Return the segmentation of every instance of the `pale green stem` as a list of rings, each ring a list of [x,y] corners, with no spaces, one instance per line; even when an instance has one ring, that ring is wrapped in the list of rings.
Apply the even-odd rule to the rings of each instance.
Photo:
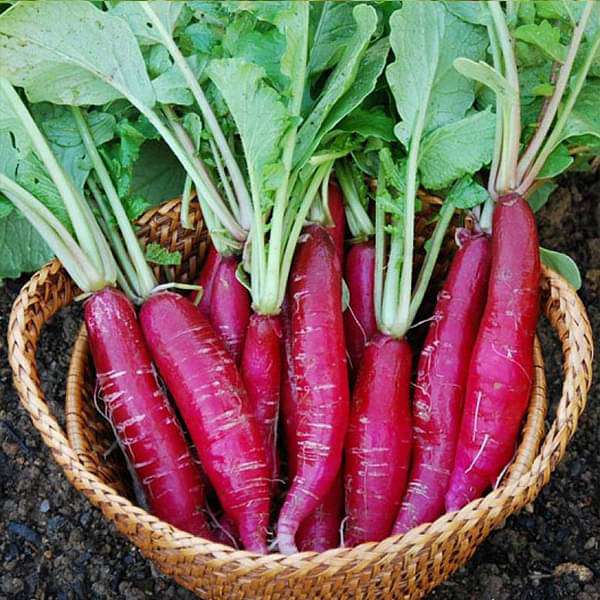
[[[264,314],[273,314],[278,312],[285,296],[288,278],[298,239],[303,228],[306,217],[323,181],[328,175],[333,167],[333,162],[321,165],[317,170],[306,191],[287,240],[281,266],[279,295],[275,304],[266,307]]]
[[[135,295],[140,296],[138,277],[128,254],[125,246],[116,226],[112,220],[112,216],[109,206],[100,189],[92,177],[89,177],[87,183],[89,189],[101,215],[102,219],[100,225],[103,230],[105,237],[109,240],[117,259],[129,282],[129,286],[135,290]]]
[[[520,146],[521,127],[520,120],[520,105],[519,78],[511,35],[508,29],[505,16],[500,4],[497,0],[492,0],[488,5],[492,15],[504,61],[506,79],[513,89],[516,95],[510,106],[510,111],[506,125],[506,143],[502,149],[502,154],[497,181],[496,191],[503,192],[516,189],[517,179],[517,164]]]
[[[220,151],[235,188],[241,216],[241,224],[244,229],[249,229],[252,217],[252,205],[250,197],[246,188],[243,176],[223,133],[216,117],[198,81],[176,43],[152,8],[148,1],[141,2],[142,7],[161,37],[163,44],[169,52],[185,79],[195,99],[207,125]]]
[[[285,240],[285,215],[289,200],[289,191],[293,188],[290,180],[299,124],[294,124],[284,138],[282,157],[283,174],[282,181],[276,192],[271,219],[271,226],[269,239],[267,269],[268,276],[264,289],[264,301],[267,306],[278,305],[282,281],[271,274],[281,275],[286,272],[282,267],[282,252]],[[308,50],[308,39],[309,9],[308,4],[304,3],[303,43],[299,60],[299,69],[294,74],[288,107],[289,112],[292,117],[300,118],[303,97],[306,83]]]
[[[114,283],[114,279],[108,281],[92,263],[76,242],[69,232],[51,212],[29,192],[0,172],[0,189],[33,226],[58,258],[79,288],[86,292],[96,291]]]
[[[143,297],[148,297],[157,283],[153,273],[146,261],[145,256],[113,183],[109,173],[98,151],[84,116],[78,107],[72,107],[72,112],[87,153],[110,205],[129,255],[138,277],[139,288],[138,293]]]
[[[568,84],[574,62],[581,43],[582,38],[594,4],[594,0],[588,0],[581,17],[580,21],[574,31],[566,59],[560,69],[554,92],[546,107],[544,114],[535,134],[518,164],[517,177],[519,185],[531,166],[545,139],[556,116],[560,103]]]
[[[522,195],[526,195],[545,163],[548,157],[560,141],[562,134],[580,93],[597,52],[600,50],[600,30],[596,35],[592,44],[586,56],[584,64],[576,76],[575,82],[558,119],[552,131],[535,162],[519,186],[517,192]]]
[[[432,276],[435,265],[437,261],[444,238],[455,211],[453,206],[447,207],[443,206],[441,210],[439,219],[437,223],[431,239],[431,247],[427,253],[416,284],[414,293],[410,303],[409,318],[409,323],[413,322],[424,298]]]
[[[209,139],[209,144],[211,151],[219,177],[226,195],[229,206],[233,213],[235,218],[240,220],[239,207],[237,204],[234,192],[231,186],[223,164],[222,158],[218,148],[212,139]]]
[[[398,310],[400,296],[399,291],[401,278],[403,253],[403,237],[401,232],[396,231],[391,235],[390,250],[387,265],[383,295],[382,316],[382,321],[385,333],[389,334],[393,331]],[[393,219],[393,225],[398,227],[399,219]]]
[[[350,167],[343,161],[337,161],[335,167],[337,179],[343,193],[349,227],[354,238],[362,237],[367,238],[372,236],[375,232],[373,224],[365,208],[361,203],[358,191]]]
[[[408,158],[403,235],[404,246],[398,303],[396,318],[392,331],[392,336],[400,338],[404,336],[410,325],[409,315],[412,286],[414,231],[415,201],[417,190],[417,172],[421,140],[425,125],[428,102],[425,102],[420,108],[411,138]]]
[[[381,203],[376,201],[375,204],[375,266],[374,289],[374,300],[376,319],[380,332],[384,327],[382,309],[383,296],[385,259],[386,249],[385,224],[385,210]],[[384,184],[383,165],[380,165],[378,177],[378,191],[383,191]]]

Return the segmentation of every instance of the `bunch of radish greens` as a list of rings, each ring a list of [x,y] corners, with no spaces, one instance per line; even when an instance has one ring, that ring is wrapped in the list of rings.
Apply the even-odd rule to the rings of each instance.
[[[81,290],[90,346],[107,415],[139,486],[139,501],[158,517],[188,532],[260,553],[314,551],[381,540],[458,509],[499,483],[513,456],[531,391],[541,258],[577,285],[578,270],[567,256],[539,248],[532,209],[542,207],[555,187],[549,179],[570,168],[586,170],[600,147],[600,123],[595,98],[600,11],[594,2],[242,2],[91,2],[16,2],[0,14],[0,231],[2,276],[16,276],[56,254]],[[196,197],[212,242],[195,285],[172,281],[180,256],[154,243],[141,248],[132,222],[150,206],[181,195],[181,227],[191,227],[190,206]],[[441,249],[453,230],[457,247],[432,315],[423,309]],[[413,348],[411,329],[427,324],[424,347]],[[159,285],[149,262],[165,267],[167,283]],[[415,224],[426,222],[424,248]]]

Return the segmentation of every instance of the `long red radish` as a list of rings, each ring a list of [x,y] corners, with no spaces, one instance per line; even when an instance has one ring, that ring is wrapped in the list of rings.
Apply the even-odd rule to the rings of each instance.
[[[210,537],[208,526],[203,513],[205,502],[204,489],[198,465],[194,461],[181,428],[165,394],[158,384],[149,353],[138,323],[134,307],[124,294],[111,287],[90,296],[85,304],[84,312],[91,350],[108,417],[113,426],[118,439],[141,483],[152,513],[178,528],[203,537]]]
[[[292,553],[296,551],[295,536],[300,524],[320,504],[331,487],[340,468],[349,408],[348,381],[343,333],[341,271],[334,244],[327,230],[320,226],[313,225],[306,228],[301,242],[297,248],[288,288],[291,302],[291,326],[293,367],[298,396],[297,429],[297,470],[279,517],[277,528],[277,540],[281,553]]]
[[[280,397],[282,362],[282,330],[280,317],[273,315],[261,315],[256,313],[251,316],[246,333],[241,363],[241,372],[248,395],[250,408],[256,419],[267,453],[267,467],[273,484],[278,478],[279,474],[279,463],[276,444],[276,431]]]
[[[406,486],[410,456],[412,432],[409,399],[409,387],[412,357],[410,346],[405,339],[396,339],[379,333],[367,344],[358,373],[352,399],[352,406],[346,441],[345,462],[345,485],[347,525],[344,542],[349,546],[369,541],[378,541],[389,535],[399,508]]]
[[[356,371],[359,367],[366,343],[377,333],[377,325],[375,313],[374,288],[375,254],[375,244],[371,241],[354,244],[347,253],[345,264],[345,280],[348,287],[350,300],[348,308],[344,313],[345,339],[352,366]]]
[[[142,306],[140,317],[143,332],[159,371],[174,399],[195,444],[203,467],[216,491],[226,513],[238,527],[243,545],[247,550],[265,553],[269,508],[269,476],[266,465],[266,452],[253,416],[250,411],[248,398],[240,375],[232,359],[206,317],[188,300],[172,292],[162,292],[152,295]]]
[[[323,501],[301,524],[296,536],[296,542],[299,551],[325,552],[325,551],[340,546],[340,530],[344,514],[344,492],[341,470]]]
[[[408,487],[392,532],[396,534],[403,533],[423,523],[433,521],[444,513],[444,500],[453,466],[461,420],[469,364],[485,303],[491,259],[491,243],[486,235],[467,238],[455,254],[446,281],[440,293],[420,358],[413,401],[413,448],[411,472]]]
[[[202,311],[205,316],[209,316],[211,311],[211,306],[214,281],[220,264],[222,259],[222,255],[218,253],[214,245],[211,244],[206,255],[202,269],[196,283],[202,287],[202,296],[197,306]],[[198,292],[194,291],[189,294],[190,299],[194,300]]]
[[[210,301],[210,320],[216,332],[224,342],[225,346],[232,356],[236,364],[240,362],[245,337],[251,312],[250,305],[250,297],[248,291],[238,280],[236,274],[239,263],[237,258],[233,256],[221,258],[213,283]]]
[[[340,187],[334,182],[330,182],[328,189],[328,195],[329,199],[328,208],[333,224],[333,225],[327,228],[333,240],[336,250],[336,254],[343,265],[345,238],[345,229],[346,223],[344,201]]]
[[[539,313],[540,261],[538,239],[534,216],[526,201],[517,194],[509,194],[499,198],[493,215],[492,256],[489,287],[485,308],[470,364],[465,400],[465,404],[455,462],[445,503],[448,511],[458,510],[496,483],[501,473],[513,455],[520,427],[528,405],[533,376],[533,349],[535,330]]]

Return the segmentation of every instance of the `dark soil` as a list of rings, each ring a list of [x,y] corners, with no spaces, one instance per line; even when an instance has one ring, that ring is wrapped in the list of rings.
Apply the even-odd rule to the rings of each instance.
[[[0,295],[0,599],[162,599],[194,597],[156,572],[149,562],[91,507],[87,500],[71,488],[20,405],[13,389],[4,342],[10,306],[22,282],[7,282]],[[600,387],[596,377],[588,406],[566,457],[549,484],[532,506],[510,519],[483,544],[469,564],[432,594],[433,598],[448,600],[561,599],[600,600],[600,454]],[[544,246],[569,253],[579,263],[585,281],[581,293],[596,331],[600,331],[600,179],[588,176],[564,182],[540,217],[540,234]],[[62,312],[45,331],[38,358],[45,389],[54,413],[62,411],[69,349],[78,327],[79,315],[77,309]],[[555,402],[560,396],[561,374],[560,355],[556,342],[544,326],[542,333],[550,397]]]

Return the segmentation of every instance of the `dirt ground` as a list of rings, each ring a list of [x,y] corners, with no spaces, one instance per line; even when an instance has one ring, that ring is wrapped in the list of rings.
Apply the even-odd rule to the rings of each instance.
[[[99,512],[70,487],[19,404],[12,386],[4,342],[11,304],[23,281],[7,282],[0,295],[0,599],[128,599],[192,599],[192,595],[160,575],[140,553],[103,520]],[[587,409],[566,458],[531,509],[509,519],[504,528],[490,535],[470,563],[430,596],[440,600],[552,600],[557,599],[600,600],[600,386],[596,376]],[[564,181],[540,216],[540,233],[543,246],[568,252],[581,267],[584,283],[581,293],[596,332],[600,332],[600,178],[589,175]],[[42,378],[54,412],[62,410],[69,350],[79,324],[79,310],[64,311],[47,327],[39,355]],[[560,358],[556,343],[545,326],[541,328],[551,400],[560,396],[561,373]]]

